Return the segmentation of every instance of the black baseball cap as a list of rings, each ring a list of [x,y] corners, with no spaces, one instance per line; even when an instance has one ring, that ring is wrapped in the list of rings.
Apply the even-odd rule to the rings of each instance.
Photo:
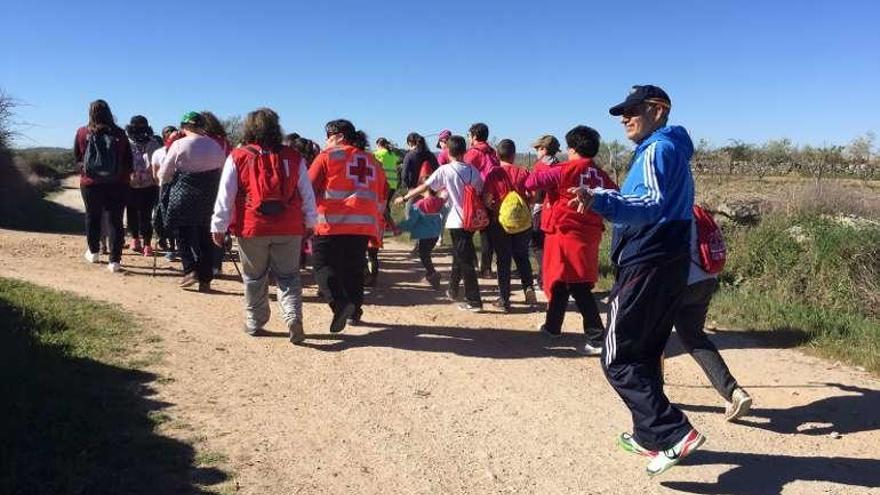
[[[664,105],[668,108],[671,108],[671,101],[665,90],[653,85],[634,85],[624,101],[610,108],[609,113],[613,116],[619,116],[623,114],[625,110],[639,104],[646,102]]]

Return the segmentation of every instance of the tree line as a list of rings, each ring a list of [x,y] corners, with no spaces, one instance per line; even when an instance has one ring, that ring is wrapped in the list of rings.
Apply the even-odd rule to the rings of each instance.
[[[749,143],[739,140],[730,140],[727,145],[714,147],[705,138],[698,141],[691,161],[694,173],[716,175],[748,175],[760,178],[765,176],[796,175],[813,177],[818,181],[826,177],[851,177],[866,180],[880,179],[880,152],[875,147],[876,136],[872,131],[852,139],[847,145],[797,145],[787,138],[769,140],[762,144]],[[632,154],[632,148],[616,140],[602,143],[597,159],[600,165],[612,174],[616,180],[622,179],[628,169]]]

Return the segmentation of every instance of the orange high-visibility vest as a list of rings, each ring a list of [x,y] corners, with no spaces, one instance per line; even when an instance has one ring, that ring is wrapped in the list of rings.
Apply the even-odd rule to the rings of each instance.
[[[352,146],[344,145],[324,150],[316,157],[311,166],[309,174],[315,186],[317,209],[316,235],[365,235],[371,237],[380,236],[381,218],[385,202],[386,178],[381,164],[369,153],[360,151]]]

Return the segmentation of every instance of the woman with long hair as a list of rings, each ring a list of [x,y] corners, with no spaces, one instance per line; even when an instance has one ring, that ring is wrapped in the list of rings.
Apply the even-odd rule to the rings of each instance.
[[[404,157],[401,168],[402,172],[402,180],[405,186],[410,189],[417,187],[426,178],[437,169],[439,165],[436,157],[429,149],[423,136],[414,132],[408,135],[406,140],[409,150]]]
[[[238,242],[245,288],[245,332],[253,336],[261,334],[270,316],[268,293],[268,271],[272,271],[277,283],[277,297],[292,343],[297,344],[304,340],[302,308],[302,288],[300,278],[300,251],[303,239],[311,236],[317,217],[314,194],[305,161],[296,150],[282,144],[282,134],[278,115],[270,108],[260,108],[248,114],[244,120],[242,146],[233,150],[224,165],[219,192],[213,214],[211,228],[214,244],[222,245],[226,231],[234,221],[233,232]]]
[[[103,100],[95,100],[90,104],[88,124],[78,129],[75,136],[74,151],[75,159],[80,176],[80,187],[86,210],[85,226],[88,249],[85,253],[85,259],[91,263],[98,263],[100,255],[100,246],[102,215],[106,211],[110,227],[109,237],[110,249],[108,268],[112,272],[118,272],[121,268],[121,257],[124,240],[123,222],[122,218],[129,186],[130,174],[132,167],[132,151],[128,140],[124,131],[116,125],[114,117],[107,102]]]
[[[221,122],[215,114],[206,110],[200,112],[204,120],[204,131],[205,135],[215,140],[221,147],[226,155],[228,156],[235,145],[230,142],[227,131]]]

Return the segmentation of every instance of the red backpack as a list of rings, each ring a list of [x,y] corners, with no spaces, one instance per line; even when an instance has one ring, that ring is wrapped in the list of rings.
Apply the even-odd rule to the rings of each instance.
[[[721,229],[715,221],[712,215],[696,204],[693,207],[693,212],[697,233],[697,248],[699,255],[700,266],[706,272],[710,274],[716,274],[722,271],[726,262],[727,256],[727,250]]]
[[[279,153],[250,146],[246,146],[238,149],[248,154],[247,167],[243,173],[248,174],[250,187],[245,198],[245,206],[263,216],[271,217],[280,215],[294,200],[297,192],[296,188],[288,188],[289,176],[294,175],[296,180],[298,163],[288,163],[289,170],[284,168],[282,157]]]
[[[456,171],[456,173],[463,184],[462,213],[462,228],[467,231],[474,232],[485,229],[489,223],[489,218],[488,213],[482,202],[479,194],[470,182],[465,181]],[[477,169],[473,168],[468,172],[475,173]]]

